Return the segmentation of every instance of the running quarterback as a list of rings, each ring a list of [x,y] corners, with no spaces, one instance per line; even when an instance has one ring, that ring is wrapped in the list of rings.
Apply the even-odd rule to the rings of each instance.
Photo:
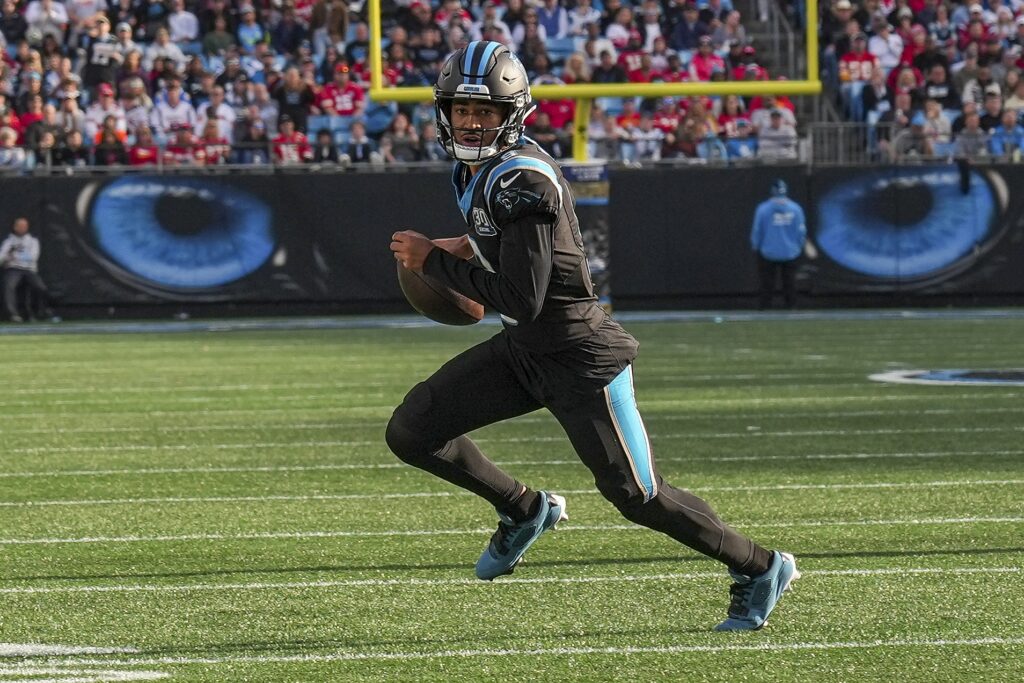
[[[501,314],[503,329],[490,339],[459,354],[410,391],[393,414],[386,431],[387,444],[401,460],[478,495],[497,509],[499,524],[476,565],[476,576],[487,581],[512,572],[532,543],[566,517],[566,499],[552,492],[533,490],[495,465],[466,434],[478,428],[546,407],[561,425],[578,456],[593,474],[598,490],[630,521],[662,533],[726,566],[733,580],[727,618],[715,627],[722,631],[761,629],[792,580],[799,577],[793,555],[764,548],[722,522],[705,501],[662,480],[635,400],[632,367],[639,344],[597,304],[570,188],[555,161],[523,134],[525,120],[533,108],[527,73],[518,58],[498,42],[475,41],[454,53],[443,66],[434,89],[438,135],[445,149],[456,161],[451,182],[469,234],[434,240],[412,231],[395,232],[390,246],[396,259],[412,271],[425,273]]]

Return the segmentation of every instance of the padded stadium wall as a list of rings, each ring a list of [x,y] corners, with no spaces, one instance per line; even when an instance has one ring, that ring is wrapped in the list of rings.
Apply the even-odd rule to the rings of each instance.
[[[454,202],[448,172],[420,172],[360,173],[3,178],[0,185],[5,200],[2,221],[8,227],[16,215],[28,216],[44,247],[40,268],[66,315],[163,316],[170,312],[272,314],[304,312],[387,313],[408,312],[398,287],[387,242],[395,228],[410,228],[438,237],[465,229]],[[1024,289],[1024,171],[1014,166],[963,169],[953,165],[819,169],[810,175],[804,167],[613,169],[608,175],[608,202],[597,215],[581,209],[581,222],[607,220],[607,290],[616,309],[752,308],[757,292],[756,261],[748,243],[753,213],[777,177],[787,180],[791,197],[804,207],[819,258],[800,262],[798,281],[804,307],[873,306],[943,303],[1019,303]]]

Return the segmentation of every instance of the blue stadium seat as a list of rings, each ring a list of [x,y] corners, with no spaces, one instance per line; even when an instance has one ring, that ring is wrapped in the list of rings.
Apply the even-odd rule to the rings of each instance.
[[[747,159],[756,157],[757,147],[757,142],[756,138],[747,138],[745,139],[729,139],[726,143],[726,147],[729,159],[738,158]]]
[[[323,129],[329,129],[329,121],[330,117],[325,115],[310,115],[307,119],[307,130],[310,135],[315,135],[318,130]]]
[[[546,42],[546,51],[553,65],[561,65],[569,55],[576,51],[576,39],[572,37],[564,38],[549,38]]]
[[[594,101],[606,114],[614,116],[621,114],[623,107],[621,98],[611,97],[597,97]]]
[[[367,108],[364,114],[364,118],[368,135],[375,137],[380,135],[386,131],[398,110],[396,103],[371,103]]]

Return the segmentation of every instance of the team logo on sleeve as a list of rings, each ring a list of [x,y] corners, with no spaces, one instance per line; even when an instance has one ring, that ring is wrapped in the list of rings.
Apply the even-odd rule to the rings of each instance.
[[[539,204],[541,198],[540,194],[527,190],[519,188],[509,188],[498,193],[494,200],[507,211],[511,211],[515,207],[520,204],[527,206],[534,204]]]
[[[497,234],[497,230],[490,222],[486,213],[482,208],[474,207],[472,212],[473,226],[476,233],[482,236],[493,236]]]

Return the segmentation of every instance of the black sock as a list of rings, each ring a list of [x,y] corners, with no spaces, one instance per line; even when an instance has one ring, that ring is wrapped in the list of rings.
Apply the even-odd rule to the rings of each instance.
[[[539,493],[524,486],[524,490],[510,505],[500,508],[499,512],[511,518],[516,522],[522,522],[530,519],[537,514],[540,506],[540,497]]]
[[[733,568],[738,572],[750,577],[756,577],[767,572],[770,567],[773,560],[773,552],[764,548],[759,545],[752,543],[752,550],[749,560],[741,566]]]

